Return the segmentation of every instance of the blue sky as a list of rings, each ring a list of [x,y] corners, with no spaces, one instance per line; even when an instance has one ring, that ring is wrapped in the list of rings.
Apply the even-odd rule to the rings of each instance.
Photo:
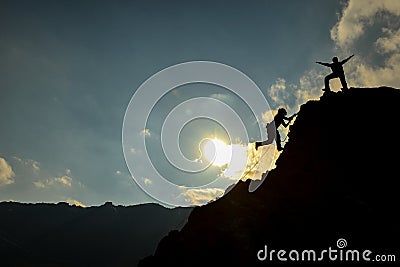
[[[315,60],[329,62],[335,54],[341,59],[351,54],[357,54],[346,66],[349,86],[385,86],[399,87],[400,45],[400,7],[397,1],[335,1],[114,1],[18,1],[0,1],[0,110],[2,117],[0,136],[0,200],[12,200],[26,202],[53,202],[66,201],[90,206],[112,201],[117,204],[131,205],[156,201],[140,189],[132,179],[124,159],[122,144],[122,127],[125,111],[134,92],[148,78],[167,67],[183,62],[199,60],[219,62],[234,67],[249,76],[260,88],[273,110],[283,105],[291,112],[296,112],[301,104],[320,95],[324,77],[330,70],[315,64]],[[206,87],[203,94],[225,93],[214,88]],[[194,126],[219,131],[218,125]],[[155,119],[149,123],[158,124],[162,122]],[[246,111],[238,106],[239,113]]]

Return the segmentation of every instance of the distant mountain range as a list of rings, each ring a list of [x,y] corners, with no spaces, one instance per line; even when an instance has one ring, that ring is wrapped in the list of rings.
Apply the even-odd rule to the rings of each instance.
[[[373,253],[368,257],[373,263],[382,255],[389,259],[400,261],[400,219],[399,213],[400,195],[399,155],[400,149],[400,90],[386,87],[374,88],[352,88],[346,93],[338,92],[323,95],[319,101],[310,101],[302,105],[296,120],[290,129],[289,140],[276,163],[276,168],[267,175],[266,181],[253,193],[248,190],[249,182],[240,182],[222,198],[205,206],[195,208],[189,217],[187,224],[180,230],[171,231],[159,244],[155,253],[141,260],[138,266],[280,266],[286,263],[291,266],[296,263],[292,262],[289,256],[296,260],[296,252],[288,253],[293,250],[309,253],[312,249],[322,261],[328,264],[333,262],[326,253],[321,259],[321,252],[330,248],[337,253],[336,263],[343,261],[348,250],[350,254],[369,250]],[[278,260],[277,253],[281,250],[286,252],[282,258],[288,261]],[[350,265],[356,264],[356,257]],[[361,264],[367,263],[359,258]],[[313,260],[312,254],[308,263]]]
[[[0,266],[132,266],[136,266],[141,258],[153,253],[162,237],[172,230],[179,230],[186,222],[192,208],[182,208],[168,209],[157,204],[145,204],[134,206],[114,206],[110,201],[101,206],[84,208],[70,205],[66,203],[50,204],[26,204],[11,202],[1,202],[0,207]]]

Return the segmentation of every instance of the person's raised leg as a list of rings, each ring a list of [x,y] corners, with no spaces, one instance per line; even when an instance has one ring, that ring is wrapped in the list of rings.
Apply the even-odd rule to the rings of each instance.
[[[256,142],[255,145],[255,149],[258,150],[258,147],[261,146],[272,144],[276,137],[276,129],[274,124],[273,123],[269,123],[267,126],[267,133],[268,139],[264,141],[260,142]]]
[[[267,140],[260,142],[256,142],[255,145],[255,149],[258,150],[258,147],[268,145],[273,143],[271,142],[275,141],[271,138],[268,138]]]
[[[325,87],[324,91],[329,91],[327,92],[331,91],[330,88],[330,80],[337,77],[337,75],[333,73],[332,73],[328,75],[327,75],[324,80]]]
[[[276,139],[277,149],[278,151],[282,151],[283,150],[281,142],[281,138],[278,130],[276,130]]]

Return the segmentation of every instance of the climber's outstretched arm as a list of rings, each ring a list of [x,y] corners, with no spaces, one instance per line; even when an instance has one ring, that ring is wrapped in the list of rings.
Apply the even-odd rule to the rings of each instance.
[[[291,120],[299,114],[297,113],[294,114],[290,117],[288,118]]]
[[[291,118],[285,117],[284,118],[283,122],[282,120],[282,125],[286,128],[289,124],[291,122]]]
[[[297,117],[297,113],[293,114],[292,116],[288,117],[284,117],[284,119],[282,123],[282,125],[286,128],[294,118],[296,115]]]
[[[344,64],[354,56],[354,54],[350,56],[342,61],[341,63]]]
[[[328,67],[332,66],[331,65],[330,63],[326,63],[318,61],[315,63]]]

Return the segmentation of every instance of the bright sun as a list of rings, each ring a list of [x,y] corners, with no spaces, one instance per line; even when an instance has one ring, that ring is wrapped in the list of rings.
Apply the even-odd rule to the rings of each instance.
[[[203,154],[204,156],[212,165],[220,167],[230,162],[231,161],[232,151],[232,146],[226,144],[222,141],[218,139],[214,138],[215,139],[207,139],[203,149]]]

